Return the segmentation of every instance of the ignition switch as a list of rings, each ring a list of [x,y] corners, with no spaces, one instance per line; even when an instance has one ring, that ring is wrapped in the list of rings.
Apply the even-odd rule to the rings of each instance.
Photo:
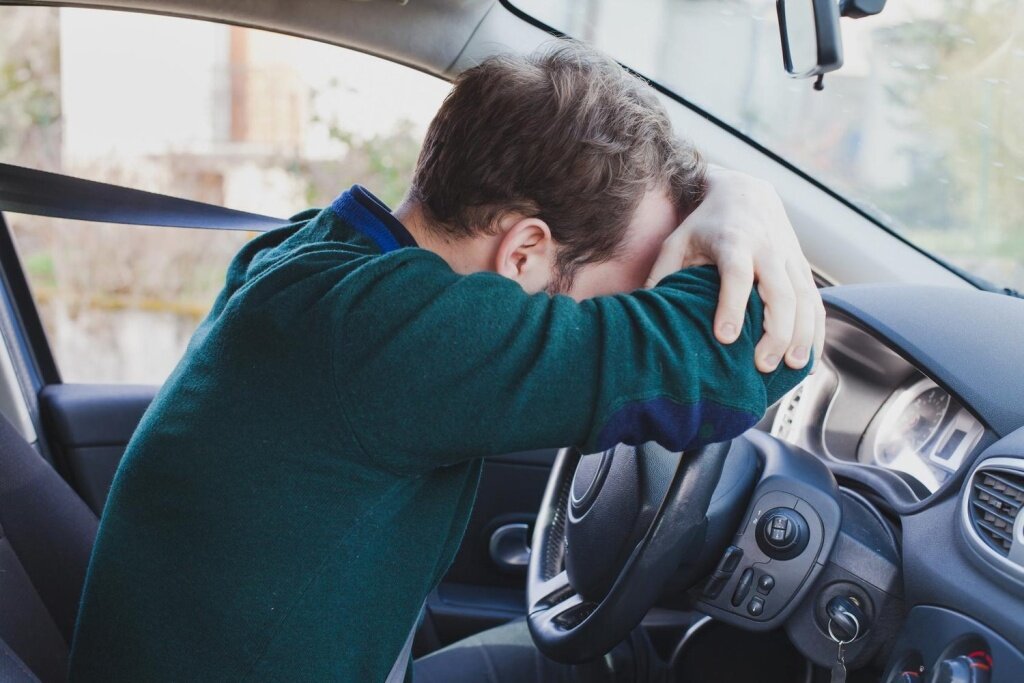
[[[828,626],[829,634],[834,640],[848,642],[854,641],[865,633],[869,627],[867,616],[860,606],[859,602],[856,597],[839,595],[830,599],[826,605],[826,611],[828,618]]]

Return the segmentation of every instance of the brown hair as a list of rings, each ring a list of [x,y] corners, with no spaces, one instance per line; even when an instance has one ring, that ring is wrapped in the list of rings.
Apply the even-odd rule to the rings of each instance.
[[[460,74],[428,129],[413,178],[410,197],[420,203],[433,228],[448,239],[495,231],[501,218],[513,213],[526,217],[539,217],[547,223],[559,248],[558,269],[568,280],[580,265],[612,259],[621,244],[632,215],[646,191],[661,187],[668,189],[681,214],[689,213],[703,197],[705,164],[695,149],[674,136],[668,116],[651,87],[602,53],[576,41],[561,40],[552,48],[529,57],[504,55],[491,57]]]

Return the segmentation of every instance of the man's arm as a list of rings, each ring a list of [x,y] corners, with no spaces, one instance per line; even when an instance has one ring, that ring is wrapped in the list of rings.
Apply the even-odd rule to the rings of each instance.
[[[647,286],[653,286],[664,277],[682,268],[696,265],[715,264],[722,275],[721,295],[715,316],[715,335],[725,344],[735,341],[754,282],[764,301],[764,334],[756,348],[756,365],[765,372],[775,369],[782,359],[792,368],[803,368],[812,356],[819,359],[823,350],[825,331],[825,311],[807,260],[802,251],[779,196],[769,183],[739,172],[714,167],[708,174],[708,186],[704,200],[667,239],[647,281]]]
[[[783,367],[765,376],[750,362],[762,325],[760,304],[755,296],[749,304],[737,341],[727,347],[714,340],[711,323],[718,294],[718,276],[712,268],[691,269],[669,276],[653,289],[577,302],[563,296],[527,295],[517,283],[494,274],[455,275],[439,257],[420,250],[407,250],[378,262],[354,286],[355,302],[345,311],[335,346],[335,381],[344,411],[368,457],[393,470],[415,472],[489,454],[574,444],[586,451],[598,451],[620,442],[636,444],[652,439],[676,451],[734,437],[753,425],[771,404],[806,374]]]

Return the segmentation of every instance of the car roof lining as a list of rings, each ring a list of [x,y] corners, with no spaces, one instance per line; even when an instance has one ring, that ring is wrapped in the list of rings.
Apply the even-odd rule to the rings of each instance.
[[[134,11],[212,21],[272,31],[320,41],[383,57],[443,78],[450,78],[450,72],[477,29],[497,0],[409,0],[404,4],[398,0],[223,0],[213,3],[203,0],[113,0],[64,2],[0,0],[0,5],[34,5]]]

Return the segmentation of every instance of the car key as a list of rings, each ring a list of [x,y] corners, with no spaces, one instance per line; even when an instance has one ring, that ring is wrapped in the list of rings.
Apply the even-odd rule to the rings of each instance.
[[[847,673],[843,651],[845,641],[840,640],[838,643],[838,651],[837,660],[831,669],[830,683],[845,683],[847,679]]]
[[[838,646],[837,659],[831,670],[830,683],[845,683],[847,679],[847,671],[845,663],[844,649],[845,645],[856,640],[859,635],[860,627],[860,620],[856,616],[850,615],[854,623],[854,631],[852,635],[848,640],[844,640],[836,636],[833,629],[833,620],[829,617],[828,626],[828,635]]]

